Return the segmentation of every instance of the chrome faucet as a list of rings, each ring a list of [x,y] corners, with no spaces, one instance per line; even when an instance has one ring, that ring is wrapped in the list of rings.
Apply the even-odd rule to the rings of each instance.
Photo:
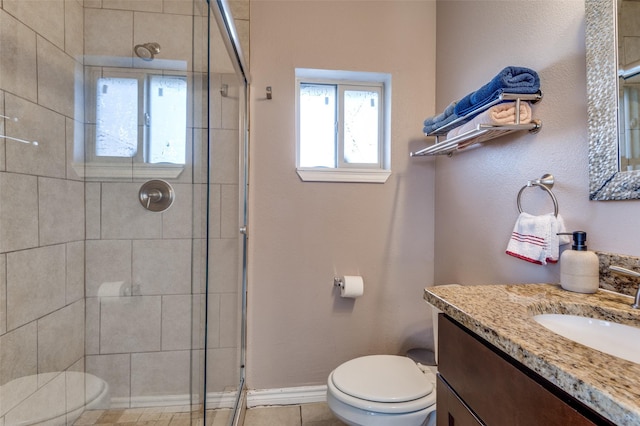
[[[611,270],[630,277],[640,278],[640,272],[638,272],[625,268],[618,266],[613,265],[609,266],[610,271]],[[636,292],[634,303],[630,306],[634,309],[640,309],[640,285]]]

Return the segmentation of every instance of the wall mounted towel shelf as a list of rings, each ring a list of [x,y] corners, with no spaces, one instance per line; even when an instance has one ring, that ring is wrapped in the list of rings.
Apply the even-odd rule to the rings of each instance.
[[[476,144],[488,141],[504,135],[519,131],[528,131],[536,134],[540,129],[542,125],[541,120],[533,120],[528,123],[520,123],[505,125],[477,124],[476,128],[448,139],[446,137],[447,133],[454,128],[466,122],[469,115],[466,115],[457,119],[450,123],[426,135],[428,137],[435,136],[435,144],[415,152],[410,153],[410,157],[441,155],[447,155],[451,156],[454,152],[462,150]],[[540,92],[535,94],[525,94],[505,93],[501,94],[499,98],[480,109],[473,111],[474,116],[486,110],[499,103],[507,101],[516,101],[516,112],[520,108],[519,103],[522,101],[527,101],[535,103],[541,100],[543,95]],[[519,115],[515,118],[519,119]],[[445,139],[441,140],[443,136]]]

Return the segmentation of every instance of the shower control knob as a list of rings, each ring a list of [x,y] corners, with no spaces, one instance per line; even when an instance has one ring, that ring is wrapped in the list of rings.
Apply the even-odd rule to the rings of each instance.
[[[139,200],[143,207],[150,211],[159,212],[167,210],[173,203],[175,196],[174,191],[170,184],[162,180],[150,180],[142,185],[139,191]]]

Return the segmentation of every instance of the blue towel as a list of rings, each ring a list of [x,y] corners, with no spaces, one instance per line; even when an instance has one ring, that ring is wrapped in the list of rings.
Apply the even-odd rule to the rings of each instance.
[[[540,80],[536,71],[522,67],[509,66],[505,68],[489,82],[476,91],[469,94],[463,98],[455,105],[454,114],[458,116],[464,116],[478,109],[499,98],[502,93],[512,93],[533,94],[538,92],[540,88]]]
[[[424,124],[423,132],[427,134],[455,120],[458,116],[454,113],[454,109],[458,101],[450,103],[445,110],[441,113],[437,115],[425,119]]]

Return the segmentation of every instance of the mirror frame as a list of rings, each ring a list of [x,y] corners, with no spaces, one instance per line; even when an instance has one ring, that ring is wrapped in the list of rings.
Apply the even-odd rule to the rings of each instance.
[[[586,25],[585,29],[587,76],[589,150],[589,200],[623,200],[640,198],[640,171],[619,171],[618,127],[617,42],[617,21],[616,0],[585,0],[585,11]]]

